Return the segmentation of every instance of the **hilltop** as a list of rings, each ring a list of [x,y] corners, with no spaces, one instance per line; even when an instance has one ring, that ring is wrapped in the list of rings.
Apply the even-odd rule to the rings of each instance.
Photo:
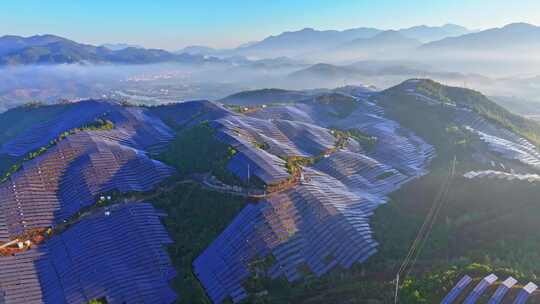
[[[445,86],[439,83],[426,79],[420,79],[418,80],[410,80],[392,88],[383,91],[379,97],[386,101],[389,107],[394,107],[407,106],[402,104],[412,100],[424,100],[428,102],[432,101],[443,105],[445,104],[470,109],[487,120],[494,123],[499,126],[507,129],[526,138],[535,144],[540,146],[540,125],[536,122],[513,113],[491,100],[480,92],[465,88]],[[409,111],[407,113],[403,113],[402,116],[411,115],[410,119],[420,117],[421,113]],[[401,104],[395,104],[398,99]]]

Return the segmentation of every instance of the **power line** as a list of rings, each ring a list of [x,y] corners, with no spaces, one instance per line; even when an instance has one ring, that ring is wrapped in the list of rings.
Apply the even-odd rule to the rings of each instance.
[[[407,266],[412,256],[416,250],[429,224],[430,220],[435,212],[436,207],[438,202],[444,191],[446,180],[441,187],[429,211],[426,216],[426,217],[411,246],[407,255],[399,268],[398,273],[401,273]]]
[[[455,174],[456,160],[455,155],[453,161],[451,168],[449,170],[449,174],[442,184],[440,189],[430,209],[409,250],[396,275],[396,286],[394,303],[398,303],[400,279],[400,274],[409,268],[403,277],[404,279],[409,275],[415,264],[423,248],[424,247],[436,221],[439,213],[445,202],[450,189],[452,180]]]
[[[439,214],[447,200],[447,196],[450,190],[455,171],[456,158],[454,157],[453,163],[451,169],[450,177],[448,178],[446,187],[432,219],[428,229],[419,247],[415,257],[410,265],[409,269],[406,273],[405,277],[407,277],[415,266],[417,260],[420,256],[421,252],[428,240],[434,225],[436,222]]]

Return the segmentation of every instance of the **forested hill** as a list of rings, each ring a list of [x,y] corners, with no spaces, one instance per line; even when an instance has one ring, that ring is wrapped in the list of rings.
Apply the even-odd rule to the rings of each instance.
[[[540,124],[534,121],[513,113],[491,100],[481,93],[474,90],[458,87],[446,86],[429,79],[412,79],[404,82],[396,86],[382,92],[377,97],[394,102],[401,102],[412,99],[424,99],[431,102],[439,103],[443,105],[461,107],[469,109],[477,113],[489,121],[494,123],[518,134],[533,142],[536,146],[540,145]]]

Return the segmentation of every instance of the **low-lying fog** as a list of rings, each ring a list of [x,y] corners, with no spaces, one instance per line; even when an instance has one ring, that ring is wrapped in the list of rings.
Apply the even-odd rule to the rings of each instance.
[[[249,89],[276,87],[287,89],[331,88],[354,84],[372,85],[380,89],[384,89],[410,78],[430,78],[448,85],[464,86],[481,91],[517,113],[529,115],[540,115],[540,73],[540,69],[531,64],[524,68],[525,62],[507,62],[504,75],[493,69],[505,65],[487,63],[479,60],[472,62],[454,60],[452,64],[448,58],[438,62],[434,60],[417,61],[409,60],[378,61],[374,59],[315,65],[298,61],[281,59],[256,61],[241,63],[195,65],[169,64],[147,65],[70,65],[7,67],[0,68],[0,112],[23,103],[34,101],[53,103],[64,99],[73,100],[91,98],[116,98],[136,103],[155,104],[197,99],[205,99],[216,100],[236,92]]]

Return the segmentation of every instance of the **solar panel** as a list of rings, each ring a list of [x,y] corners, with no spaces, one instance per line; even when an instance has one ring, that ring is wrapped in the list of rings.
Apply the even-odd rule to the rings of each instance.
[[[18,157],[23,156],[32,151],[47,145],[52,140],[56,138],[64,132],[84,125],[93,122],[95,118],[111,109],[113,105],[109,103],[92,101],[84,101],[76,104],[57,106],[66,108],[62,111],[59,111],[47,121],[37,123],[15,138],[5,143],[0,149],[0,154],[6,154]]]
[[[463,291],[470,283],[473,279],[467,275],[464,275],[453,288],[445,297],[441,302],[441,304],[450,304],[454,302],[455,300]]]
[[[522,288],[519,292],[514,301],[513,304],[522,304],[526,303],[531,294],[537,290],[538,286],[535,284],[531,282],[530,282]]]
[[[145,109],[132,107],[125,107],[107,102],[89,100],[70,105],[62,105],[67,108],[46,121],[32,126],[20,135],[3,145],[0,149],[0,153],[18,157],[24,156],[30,152],[45,146],[64,132],[90,124],[98,118],[104,117],[115,124],[115,129],[105,132],[95,132],[109,139],[140,149],[156,152],[163,149],[164,145],[174,137],[173,131],[159,119]]]
[[[109,303],[174,303],[177,297],[168,282],[176,275],[163,246],[172,243],[160,221],[156,210],[148,203],[138,203],[121,206],[110,211],[108,216],[103,214],[87,218],[76,224],[63,233],[54,237],[45,243],[28,251],[9,257],[1,257],[0,264],[3,270],[0,274],[0,290],[5,293],[6,304],[19,303],[49,303],[53,304],[72,303],[86,303],[93,299],[105,297]]]
[[[488,302],[488,304],[496,304],[500,303],[509,290],[517,283],[517,280],[512,277],[508,277],[506,280],[501,283],[497,289]]]
[[[497,280],[497,276],[493,274],[490,274],[481,280],[475,287],[464,301],[463,304],[471,304],[475,303],[478,299],[484,292],[487,288]]]
[[[164,179],[174,173],[174,169],[149,158],[144,152],[120,145],[106,140],[92,132],[82,132],[69,136],[44,154],[24,164],[21,170],[13,175],[7,182],[0,184],[0,240],[6,240],[11,236],[21,234],[25,229],[53,226],[72,216],[84,207],[94,204],[97,195],[114,190],[122,192],[135,191],[148,191]]]

